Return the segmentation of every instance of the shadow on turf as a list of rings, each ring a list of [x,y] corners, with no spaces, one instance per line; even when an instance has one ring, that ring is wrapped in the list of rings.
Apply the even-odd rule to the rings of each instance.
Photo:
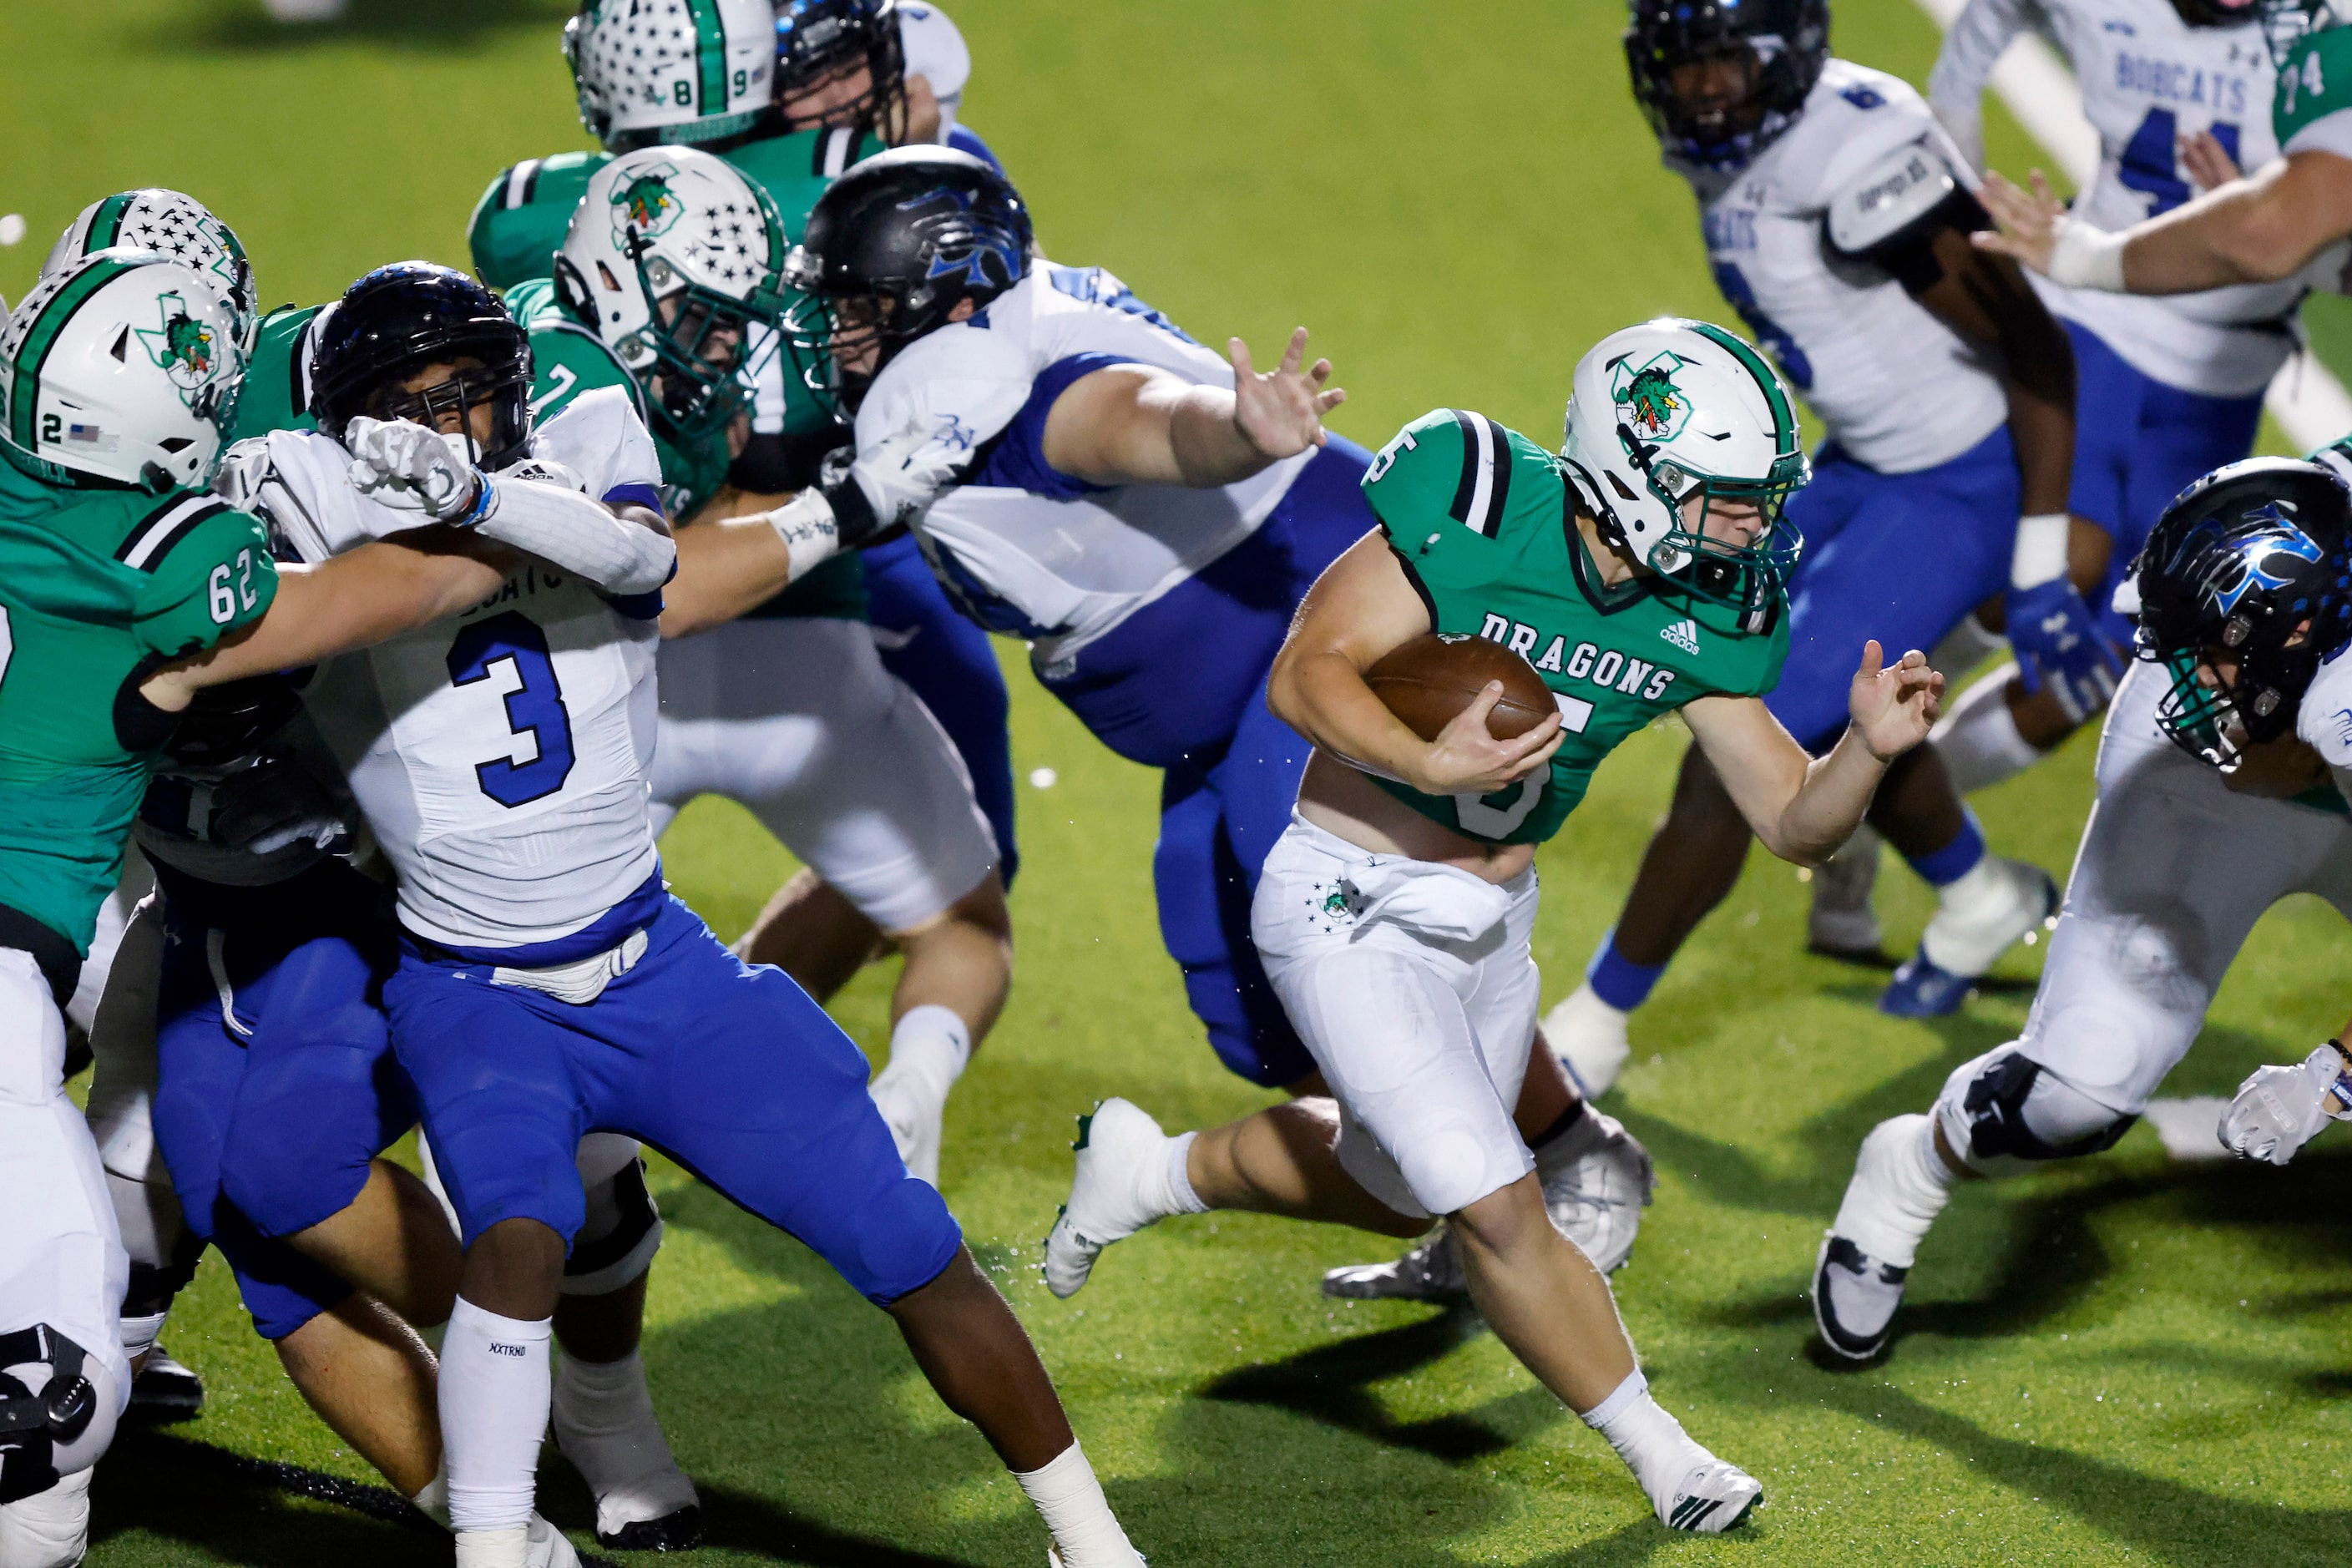
[[[558,29],[572,8],[558,0],[351,0],[345,16],[330,23],[282,24],[270,19],[258,0],[202,0],[185,15],[174,15],[170,26],[139,40],[152,53],[184,54],[191,49],[258,54],[299,52],[322,43],[366,42],[417,49],[459,51],[478,47],[489,35],[515,28]]]
[[[1858,1420],[1875,1424],[1971,1462],[1979,1474],[2037,1501],[2063,1509],[2110,1537],[2168,1563],[2201,1565],[2215,1560],[2214,1545],[2228,1542],[2237,1551],[2259,1550],[2261,1560],[2274,1568],[2342,1564],[2346,1541],[2352,1538],[2352,1510],[2338,1508],[2283,1508],[2268,1502],[2238,1502],[2060,1448],[1988,1434],[1968,1421],[1923,1403],[1890,1386],[1842,1382],[1828,1386],[1822,1397]],[[1951,1542],[1954,1561],[1978,1560],[1962,1531]],[[2326,1486],[2314,1486],[2312,1496],[2329,1495]]]

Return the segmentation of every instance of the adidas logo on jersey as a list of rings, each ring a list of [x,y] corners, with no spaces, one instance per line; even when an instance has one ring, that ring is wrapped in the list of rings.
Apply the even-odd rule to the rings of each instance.
[[[1685,618],[1663,629],[1661,637],[1690,655],[1696,656],[1700,653],[1697,630],[1695,621]]]

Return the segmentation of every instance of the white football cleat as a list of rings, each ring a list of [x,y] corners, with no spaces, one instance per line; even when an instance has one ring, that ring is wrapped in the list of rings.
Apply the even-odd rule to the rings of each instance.
[[[1723,1533],[1743,1523],[1763,1497],[1761,1484],[1739,1468],[1699,1451],[1703,1461],[1694,1466],[1668,1496],[1658,1500],[1654,1505],[1660,1521],[1674,1530],[1706,1534]]]
[[[869,1087],[869,1094],[884,1119],[902,1159],[911,1173],[937,1189],[943,1137],[944,1104],[930,1104],[906,1078],[894,1079],[887,1068]]]
[[[1165,1216],[1168,1209],[1153,1196],[1166,1190],[1169,1139],[1153,1118],[1131,1102],[1115,1097],[1101,1102],[1091,1115],[1080,1118],[1073,1189],[1045,1242],[1044,1269],[1046,1283],[1056,1298],[1068,1299],[1086,1284],[1092,1267],[1103,1249]]]
[[[1831,1233],[1824,1237],[1811,1292],[1820,1335],[1828,1348],[1843,1359],[1865,1363],[1881,1353],[1890,1339],[1894,1319],[1903,1299],[1907,1271],[1864,1254],[1852,1240]]]
[[[1879,1001],[1879,1010],[1896,1016],[1927,1017],[1948,1016],[1962,1005],[1969,989],[2011,945],[2053,919],[2060,906],[2060,890],[2052,877],[2036,865],[1987,854],[1975,868],[1940,891],[1938,909],[1923,933],[1917,952],[1900,968]]]
[[[1629,1015],[1601,1000],[1587,982],[1544,1016],[1540,1026],[1542,1033],[1588,1100],[1598,1098],[1612,1087],[1631,1054],[1628,1034]]]
[[[44,1490],[0,1507],[0,1563],[14,1568],[73,1568],[84,1560],[90,1513],[89,1489],[95,1467],[87,1467],[66,1476]]]
[[[1815,952],[1836,957],[1874,957],[1880,950],[1884,931],[1872,902],[1882,840],[1867,825],[1858,827],[1843,847],[1812,873],[1808,925],[1808,946]]]
[[[547,1521],[534,1513],[526,1531],[526,1568],[580,1568],[580,1560],[575,1549],[565,1535]]]
[[[1587,1104],[1584,1115],[1567,1131],[1537,1152],[1536,1159],[1547,1208],[1556,1227],[1580,1248],[1603,1275],[1613,1273],[1627,1261],[1637,1236],[1643,1209],[1651,1204],[1656,1182],[1652,1162],[1643,1145],[1615,1119]]]
[[[1468,1301],[1466,1280],[1449,1226],[1441,1225],[1403,1256],[1392,1261],[1344,1266],[1326,1271],[1320,1287],[1327,1297],[1353,1300],[1401,1299],[1455,1305]]]

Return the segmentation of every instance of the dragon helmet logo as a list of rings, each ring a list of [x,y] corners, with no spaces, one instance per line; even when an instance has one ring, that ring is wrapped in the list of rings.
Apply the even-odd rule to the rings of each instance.
[[[1672,352],[1663,352],[1637,368],[1622,358],[1611,366],[1610,391],[1623,423],[1642,441],[1655,443],[1669,441],[1685,428],[1692,413],[1691,402],[1672,379],[1685,363]]]
[[[633,232],[640,239],[656,237],[667,232],[684,214],[685,205],[669,185],[678,171],[667,164],[640,173],[614,190],[609,198],[615,241],[625,247]]]
[[[215,341],[213,330],[189,314],[184,298],[174,290],[158,296],[158,327],[133,331],[153,364],[163,370],[188,406],[195,408],[199,395],[219,377],[225,368],[219,346]]]

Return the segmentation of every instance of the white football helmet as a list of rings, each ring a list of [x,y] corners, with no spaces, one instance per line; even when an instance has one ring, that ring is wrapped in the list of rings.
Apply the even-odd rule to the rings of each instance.
[[[701,142],[748,131],[771,104],[776,43],[774,11],[771,0],[587,0],[565,41],[584,121],[615,152],[650,145]]]
[[[1801,537],[1784,516],[1785,501],[1811,478],[1791,404],[1776,374],[1747,342],[1713,324],[1676,318],[1660,318],[1612,333],[1587,353],[1575,368],[1562,455],[1604,538],[1699,597],[1762,615],[1781,594],[1801,548]],[[1684,508],[1694,497],[1744,503],[1762,509],[1765,529],[1745,546],[1705,536],[1705,510],[1692,521]]]
[[[119,193],[86,206],[55,243],[43,265],[43,277],[72,268],[93,251],[124,247],[150,250],[189,266],[205,277],[227,305],[237,328],[239,344],[250,357],[260,316],[254,275],[246,253],[234,231],[195,198],[168,188],[150,187]]]
[[[781,216],[767,193],[726,162],[693,148],[651,147],[623,154],[595,173],[574,212],[565,240],[555,259],[555,289],[566,311],[602,338],[645,389],[657,422],[686,440],[695,439],[733,418],[744,399],[747,353],[754,342],[772,353],[783,304],[779,273],[789,246]]]
[[[43,278],[13,312],[0,336],[0,439],[17,466],[50,483],[70,486],[92,478],[161,491],[173,486],[204,488],[215,476],[242,386],[247,359],[230,314],[204,272],[149,251],[114,248],[93,253],[73,267]]]

